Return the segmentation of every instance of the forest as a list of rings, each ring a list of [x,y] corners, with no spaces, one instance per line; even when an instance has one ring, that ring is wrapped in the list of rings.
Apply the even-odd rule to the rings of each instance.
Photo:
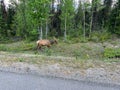
[[[0,5],[0,40],[8,39],[14,37],[18,37],[22,39],[28,39],[32,41],[34,40],[53,37],[61,38],[65,40],[77,39],[78,41],[93,40],[97,40],[103,41],[109,38],[113,35],[118,36],[119,38],[120,32],[120,0],[103,0],[105,1],[97,0],[92,0],[90,3],[89,0],[85,2],[85,1],[80,0],[76,4],[75,0],[20,0],[18,1],[14,0],[10,0],[10,3],[7,8],[3,0],[1,0]]]

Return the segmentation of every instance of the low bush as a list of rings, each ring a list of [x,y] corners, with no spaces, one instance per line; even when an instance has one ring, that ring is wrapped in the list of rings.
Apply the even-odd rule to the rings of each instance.
[[[104,57],[111,58],[120,58],[120,48],[106,48],[104,51]]]
[[[111,35],[110,33],[103,31],[105,32],[93,32],[90,38],[91,41],[98,42],[103,42],[109,39],[110,39]]]

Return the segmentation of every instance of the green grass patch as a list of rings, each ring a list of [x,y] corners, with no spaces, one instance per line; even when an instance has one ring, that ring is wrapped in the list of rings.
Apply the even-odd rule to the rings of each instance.
[[[19,42],[10,43],[4,44],[0,44],[0,51],[6,51],[15,52],[26,51],[30,51],[34,50],[36,46],[34,42],[29,42],[21,41]]]
[[[108,58],[120,58],[120,48],[106,48],[104,52],[104,56]]]

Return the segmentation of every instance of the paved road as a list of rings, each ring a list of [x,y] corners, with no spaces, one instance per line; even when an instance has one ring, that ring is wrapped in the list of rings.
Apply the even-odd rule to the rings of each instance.
[[[120,88],[115,86],[109,86],[97,84],[94,83],[93,85],[93,83],[81,82],[71,80],[67,80],[58,78],[48,77],[44,77],[36,75],[20,74],[11,73],[5,72],[0,72],[0,90],[120,90]]]

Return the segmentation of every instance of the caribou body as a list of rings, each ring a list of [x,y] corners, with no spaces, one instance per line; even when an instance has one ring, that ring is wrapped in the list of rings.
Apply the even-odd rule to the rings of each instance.
[[[37,49],[41,49],[42,46],[47,46],[48,48],[52,46],[50,45],[57,44],[57,40],[52,40],[42,39],[44,40],[39,40],[35,43],[37,43]]]

